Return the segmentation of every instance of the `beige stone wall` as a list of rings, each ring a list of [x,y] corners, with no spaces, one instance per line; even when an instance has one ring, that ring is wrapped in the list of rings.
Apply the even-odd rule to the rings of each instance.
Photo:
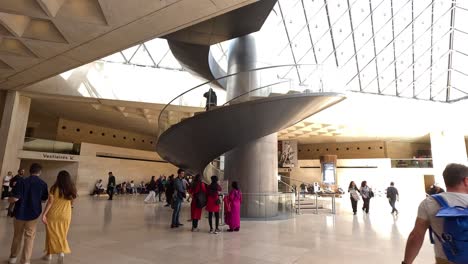
[[[78,190],[81,195],[89,194],[92,190],[95,183],[98,179],[102,179],[106,184],[108,171],[112,171],[116,177],[117,183],[134,180],[137,183],[143,181],[147,182],[152,175],[157,176],[163,174],[165,175],[176,174],[177,168],[171,164],[163,161],[155,151],[146,151],[93,144],[86,143],[82,143],[79,163],[77,184]],[[112,158],[96,157],[97,153],[99,155],[105,154],[107,156],[118,156],[139,159],[146,159],[152,161],[144,161]]]
[[[48,184],[49,188],[53,185],[59,172],[62,170],[68,171],[71,175],[73,181],[76,182],[78,169],[78,163],[76,162],[49,161],[45,160],[40,160],[22,159],[20,167],[25,169],[27,174],[32,163],[39,163],[43,168],[42,173],[40,177]]]
[[[416,143],[404,142],[388,141],[390,142],[386,142],[386,149],[387,153],[386,157],[393,159],[397,159],[412,158],[417,155],[418,150],[430,150],[432,146],[428,143]]]
[[[4,109],[6,97],[7,92],[2,90],[0,90],[0,125],[1,123]]]
[[[96,125],[83,122],[74,121],[60,118],[57,129],[57,140],[60,141],[79,143],[85,142],[133,149],[138,149],[151,151],[155,151],[156,145],[156,137],[120,130]]]
[[[59,119],[58,117],[42,112],[34,111],[30,111],[28,122],[28,129],[32,129],[32,134],[29,136],[35,138],[55,140],[57,135],[57,130]]]
[[[430,150],[432,146],[428,143],[416,143],[391,141],[387,142],[381,141],[374,141],[370,142],[360,142],[338,143],[305,144],[299,145],[298,148],[298,155],[299,159],[319,159],[320,156],[325,155],[337,155],[339,159],[364,159],[387,158],[395,159],[410,158],[417,155],[417,150]]]
[[[385,145],[383,141],[374,141],[370,142],[361,142],[339,143],[331,143],[309,144],[298,145],[298,158],[303,160],[308,159],[319,159],[320,156],[325,155],[337,155],[339,159],[349,159],[354,158],[358,159],[363,158],[385,158]]]

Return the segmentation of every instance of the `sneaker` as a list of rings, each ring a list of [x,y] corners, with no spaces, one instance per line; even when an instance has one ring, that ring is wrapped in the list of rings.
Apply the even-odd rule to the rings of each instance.
[[[237,228],[233,230],[236,232],[239,232],[240,228]]]
[[[218,234],[218,231],[215,230],[213,233],[214,234]]]
[[[222,231],[218,228],[216,228],[215,231],[217,233],[221,232]]]
[[[42,259],[46,261],[51,261],[52,259],[52,255],[51,254],[47,254],[43,256]]]
[[[7,263],[12,264],[16,264],[17,260],[17,258],[15,257],[10,257],[9,262]]]
[[[213,229],[210,229],[209,233],[212,234],[214,233]]]

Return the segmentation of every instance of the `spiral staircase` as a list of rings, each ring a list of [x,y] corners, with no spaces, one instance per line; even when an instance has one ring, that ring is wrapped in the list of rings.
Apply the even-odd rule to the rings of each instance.
[[[291,126],[314,114],[319,112],[345,99],[343,94],[327,92],[294,91],[290,90],[285,93],[272,92],[263,96],[246,94],[241,102],[234,100],[209,111],[197,113],[192,117],[171,121],[174,123],[168,124],[166,119],[161,119],[165,110],[160,115],[160,126],[168,128],[160,134],[156,148],[161,157],[178,167],[197,173],[203,172],[205,168],[209,163],[223,154],[237,147]]]
[[[156,148],[161,157],[178,167],[183,168],[193,173],[202,173],[212,161],[218,158],[225,153],[238,147],[291,126],[314,114],[319,112],[343,100],[345,96],[339,93],[327,92],[317,83],[307,86],[302,84],[292,85],[290,80],[278,77],[275,71],[291,67],[298,67],[298,65],[282,65],[259,68],[228,74],[220,67],[210,51],[210,46],[219,42],[243,36],[259,30],[276,3],[276,0],[262,0],[250,5],[178,32],[173,33],[165,37],[174,56],[184,67],[192,73],[210,81],[197,86],[186,91],[169,102],[160,113],[158,123],[160,132]],[[208,87],[218,87],[224,91],[232,78],[251,74],[266,76],[247,92],[239,95],[223,105],[213,108],[208,111],[197,113],[193,117],[179,118],[171,118],[170,111],[172,103],[183,96]],[[209,165],[210,169],[219,169]]]

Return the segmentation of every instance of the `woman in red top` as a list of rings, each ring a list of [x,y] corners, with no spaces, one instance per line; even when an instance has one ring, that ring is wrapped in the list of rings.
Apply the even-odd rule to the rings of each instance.
[[[216,176],[212,176],[211,179],[212,183],[208,186],[207,195],[207,204],[206,209],[209,213],[209,217],[210,233],[216,234],[220,232],[219,227],[219,222],[220,214],[219,216],[220,207],[220,203],[219,194],[222,190],[221,186],[218,183],[218,177]],[[216,226],[215,230],[213,230],[212,222],[213,212],[215,216]]]
[[[194,179],[190,187],[189,193],[190,192],[192,196],[191,207],[192,231],[193,232],[197,232],[199,231],[198,226],[198,221],[201,219],[202,209],[204,205],[197,205],[197,196],[200,192],[204,195],[206,195],[206,188],[205,184],[201,181],[201,175],[197,174]]]

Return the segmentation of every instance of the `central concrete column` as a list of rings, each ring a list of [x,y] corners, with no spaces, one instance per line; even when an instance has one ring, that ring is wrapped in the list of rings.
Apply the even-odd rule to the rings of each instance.
[[[450,163],[460,163],[466,165],[467,161],[467,152],[465,144],[465,138],[463,133],[454,129],[453,130],[449,130],[443,131],[438,131],[430,133],[431,148],[435,178],[436,183],[444,187],[445,185],[443,178],[442,173],[446,166]]]
[[[14,174],[19,169],[20,161],[21,161],[18,157],[19,151],[23,148],[29,113],[31,99],[27,97],[21,96],[17,91],[9,91],[2,96],[0,92],[0,103],[4,102],[0,105],[3,109],[1,117],[0,134],[0,175],[3,177],[8,171],[12,171]]]
[[[225,154],[225,177],[229,182],[236,181],[238,182],[243,193],[243,204],[241,207],[241,217],[256,218],[273,217],[278,214],[278,185],[277,181],[278,169],[277,142],[277,134],[274,133],[233,149]],[[257,60],[257,49],[254,36],[249,35],[232,40],[229,51],[228,66],[228,74],[254,69],[260,66]],[[227,100],[231,99],[259,87],[259,72],[254,71],[237,75],[228,79],[227,84]],[[249,96],[242,96],[238,102],[249,100]],[[253,92],[257,95],[263,91]]]

